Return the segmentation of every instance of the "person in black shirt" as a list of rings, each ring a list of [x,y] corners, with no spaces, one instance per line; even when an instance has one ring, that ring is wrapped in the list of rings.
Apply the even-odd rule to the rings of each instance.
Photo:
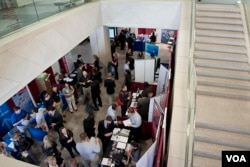
[[[93,55],[94,59],[95,59],[94,64],[94,66],[99,72],[100,68],[99,61],[99,57],[97,55]]]
[[[89,138],[94,137],[96,136],[95,131],[96,127],[96,123],[94,119],[93,115],[89,115],[86,119],[83,120],[83,125],[84,131],[87,135]]]
[[[56,108],[52,106],[50,106],[48,110],[49,117],[48,120],[47,124],[51,130],[52,128],[59,133],[59,129],[62,127],[64,127],[63,122],[63,118],[61,114],[57,111],[56,112]]]
[[[103,148],[103,152],[105,153],[107,147],[112,135],[113,130],[115,127],[114,121],[113,121],[111,116],[107,116],[105,120],[101,120],[98,125],[98,138],[100,138],[102,142]]]
[[[52,86],[52,90],[51,97],[54,102],[55,102],[55,106],[57,110],[61,115],[62,113],[62,101],[60,96],[59,93],[57,86],[58,85],[54,85]]]
[[[112,74],[110,73],[108,73],[108,75],[104,82],[104,87],[106,87],[106,92],[108,96],[109,105],[111,105],[114,100],[115,87],[116,87],[115,81],[112,79]]]

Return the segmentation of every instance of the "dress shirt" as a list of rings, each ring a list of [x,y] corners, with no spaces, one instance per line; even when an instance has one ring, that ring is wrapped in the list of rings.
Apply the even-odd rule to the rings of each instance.
[[[129,65],[128,64],[124,64],[124,71],[129,70],[130,70]]]
[[[76,144],[76,148],[79,153],[80,153],[81,157],[85,160],[94,160],[96,156],[100,151],[100,145],[99,143],[95,143],[84,141],[82,142],[80,142]]]
[[[112,109],[112,106],[111,106],[107,109],[107,113],[106,116],[111,116],[114,122],[116,119],[116,110]]]
[[[131,127],[137,128],[141,126],[142,122],[141,117],[138,113],[139,112],[136,112],[132,114],[129,116],[129,118],[132,124]]]

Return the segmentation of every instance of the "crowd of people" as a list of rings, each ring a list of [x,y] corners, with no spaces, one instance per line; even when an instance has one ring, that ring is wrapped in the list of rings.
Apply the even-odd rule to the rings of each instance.
[[[77,77],[77,81],[76,85],[72,85],[66,82],[61,90],[58,89],[58,85],[52,85],[52,92],[44,91],[39,95],[39,99],[42,105],[37,109],[35,109],[35,114],[31,114],[22,109],[18,106],[14,106],[14,111],[11,117],[12,125],[18,129],[18,132],[12,135],[14,146],[10,153],[3,140],[0,144],[0,153],[7,156],[11,156],[17,159],[25,160],[27,162],[37,165],[41,164],[32,149],[34,145],[35,136],[29,135],[28,130],[31,126],[43,132],[42,141],[42,151],[46,157],[46,162],[49,167],[70,166],[83,166],[87,167],[91,165],[97,167],[100,162],[101,158],[105,152],[115,127],[123,126],[122,121],[117,119],[119,106],[121,111],[121,117],[127,117],[132,123],[125,128],[131,129],[131,137],[128,142],[134,141],[126,150],[125,154],[128,159],[127,164],[129,163],[129,159],[136,159],[131,152],[139,146],[134,144],[140,142],[140,129],[143,121],[148,121],[149,100],[153,95],[150,85],[146,82],[144,84],[144,89],[138,99],[138,105],[137,109],[129,106],[132,99],[132,93],[130,92],[131,82],[134,78],[134,59],[132,47],[133,44],[131,39],[133,35],[126,31],[122,30],[119,39],[120,50],[124,50],[125,44],[123,40],[127,41],[128,47],[124,64],[124,68],[125,79],[119,92],[115,92],[116,83],[119,79],[118,66],[118,53],[116,52],[117,44],[112,40],[111,49],[112,54],[110,64],[113,70],[109,69],[106,77],[102,84],[102,76],[100,71],[99,58],[96,54],[93,56],[95,60],[91,70],[83,60],[81,55],[78,55],[76,65]],[[62,98],[60,90],[66,100],[68,107],[68,111],[72,114],[78,111],[77,101],[75,95],[76,91],[82,97],[83,101],[80,105],[84,105],[88,117],[83,120],[83,132],[79,134],[80,142],[75,142],[76,135],[69,129],[65,127],[65,115],[62,109]],[[101,93],[101,86],[104,85],[106,95],[108,100],[108,106],[105,118],[97,123],[95,120],[95,114],[99,109],[99,107],[103,107]],[[63,158],[61,152],[65,148],[71,158],[66,161]],[[54,140],[49,131],[53,131],[58,134],[58,138]],[[83,164],[75,159],[76,156],[81,156]],[[122,163],[117,161],[118,166],[123,166]],[[117,100],[121,101],[118,105]],[[57,149],[60,144],[61,148]]]

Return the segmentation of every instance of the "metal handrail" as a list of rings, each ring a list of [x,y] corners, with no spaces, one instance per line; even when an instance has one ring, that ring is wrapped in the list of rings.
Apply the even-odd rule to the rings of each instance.
[[[193,56],[194,54],[195,31],[195,13],[196,9],[195,8],[196,4],[196,0],[194,0],[192,1],[191,10],[191,16],[190,35],[190,47],[189,64],[188,87],[188,112],[187,129],[186,144],[185,165],[183,166],[187,167],[192,166],[193,151],[190,152],[190,149],[194,150],[193,149],[193,142],[191,138],[192,134],[191,132],[194,132],[194,122],[195,104],[196,96],[195,92],[196,88],[196,81],[197,81],[196,77],[196,73],[195,69]],[[191,164],[190,161],[189,161],[191,158]]]

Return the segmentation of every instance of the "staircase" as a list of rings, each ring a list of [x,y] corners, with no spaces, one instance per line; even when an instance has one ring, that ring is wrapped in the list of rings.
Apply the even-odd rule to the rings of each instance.
[[[250,70],[247,46],[249,43],[245,40],[246,36],[244,31],[241,7],[236,5],[196,4],[195,40],[194,59],[197,77],[196,102],[196,109],[194,147],[193,166],[198,167],[221,167],[221,150],[249,150],[250,148],[250,86]]]

